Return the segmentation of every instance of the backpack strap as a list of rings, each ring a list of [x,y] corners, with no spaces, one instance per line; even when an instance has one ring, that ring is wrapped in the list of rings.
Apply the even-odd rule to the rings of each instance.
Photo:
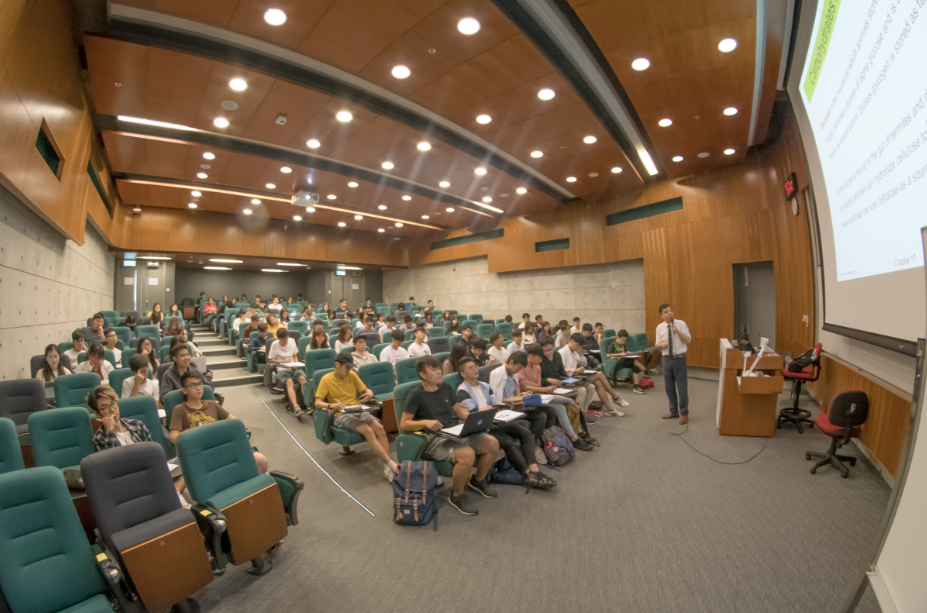
[[[429,462],[424,462],[423,483],[422,494],[423,502],[423,506],[427,504],[427,469]]]
[[[407,471],[407,476],[405,488],[405,501],[407,504],[409,500],[410,490],[410,482],[411,466],[411,462],[407,462],[406,473]]]

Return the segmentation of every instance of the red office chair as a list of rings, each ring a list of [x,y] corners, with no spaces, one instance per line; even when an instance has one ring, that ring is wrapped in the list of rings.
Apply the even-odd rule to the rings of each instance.
[[[787,369],[782,372],[784,379],[793,382],[792,395],[794,399],[794,407],[781,409],[777,418],[777,429],[781,428],[781,424],[792,423],[796,424],[799,433],[803,433],[802,423],[806,423],[813,429],[814,422],[811,418],[811,411],[799,408],[799,401],[803,382],[813,382],[818,380],[820,373],[821,343],[815,345],[811,356],[812,360],[811,364],[799,372],[792,372]]]
[[[843,478],[848,477],[849,469],[840,461],[847,461],[851,466],[855,466],[856,458],[836,454],[837,449],[849,443],[851,438],[860,437],[861,425],[865,423],[868,417],[869,402],[868,397],[864,392],[858,391],[844,392],[834,398],[827,414],[818,414],[814,420],[820,430],[832,438],[831,446],[826,453],[814,452],[806,452],[806,460],[820,458],[810,471],[813,475],[818,468],[826,464],[831,464],[840,471]]]

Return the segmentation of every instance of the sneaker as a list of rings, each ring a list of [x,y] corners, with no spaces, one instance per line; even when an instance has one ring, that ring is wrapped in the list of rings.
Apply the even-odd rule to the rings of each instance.
[[[578,439],[572,441],[574,448],[585,451],[591,451],[594,449],[592,445],[581,438],[576,438]]]
[[[636,387],[632,389],[633,393],[642,394],[646,394],[646,391],[643,389],[639,387]]]
[[[541,472],[528,472],[523,478],[523,485],[529,488],[537,489],[548,490],[557,485],[556,481]]]
[[[477,514],[478,510],[470,505],[465,492],[458,497],[456,497],[452,494],[449,498],[449,503],[464,515],[472,516]]]
[[[629,407],[630,403],[619,396],[617,396],[615,400],[615,401],[619,406],[624,407]]]
[[[589,409],[587,412],[587,415],[598,416],[602,416],[602,412],[598,410]],[[587,418],[587,422],[588,424],[588,420]]]
[[[475,481],[475,477],[471,477],[471,479],[467,482],[467,486],[481,495],[486,498],[494,499],[497,498],[497,494],[493,488],[491,487],[486,478],[479,482]]]
[[[394,479],[395,473],[387,464],[384,468],[384,475],[387,481],[391,483],[392,483]]]

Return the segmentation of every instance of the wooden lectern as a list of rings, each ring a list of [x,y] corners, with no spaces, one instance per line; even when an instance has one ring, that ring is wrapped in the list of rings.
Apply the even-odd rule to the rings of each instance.
[[[743,352],[734,348],[727,339],[722,339],[720,349],[721,365],[716,420],[716,425],[721,435],[772,437],[774,433],[777,413],[777,400],[783,389],[784,380],[782,376],[783,357],[771,350],[767,350],[753,371],[764,376],[742,377],[744,362]],[[747,358],[747,370],[756,362],[756,355]]]

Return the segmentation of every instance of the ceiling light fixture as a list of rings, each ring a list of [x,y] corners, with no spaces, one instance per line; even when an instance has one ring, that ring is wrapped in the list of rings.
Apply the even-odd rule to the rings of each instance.
[[[683,156],[677,155],[672,158],[672,161],[677,163],[683,161]]]
[[[194,209],[198,208],[198,205],[195,203],[188,203],[188,208]]]
[[[659,172],[654,163],[650,155],[644,148],[638,151],[639,157],[650,175],[655,175]]]
[[[738,113],[738,109],[734,107],[729,107],[725,109],[724,109],[723,113],[727,116],[732,116],[737,114]]]
[[[411,196],[407,195],[403,195],[405,196],[402,196],[402,200],[406,201],[410,201],[412,199]]]
[[[343,264],[339,264],[336,268],[343,270],[363,270],[363,268],[362,267],[352,266],[348,266]]]
[[[307,266],[304,264],[288,262],[277,262],[276,264],[277,266],[292,267],[300,267]]]
[[[233,90],[241,92],[247,89],[248,85],[243,79],[239,78],[235,78],[230,81],[229,85]]]
[[[273,26],[279,26],[286,22],[287,17],[283,10],[272,8],[265,11],[264,18],[265,22]]]
[[[726,155],[731,155],[735,153],[736,152],[735,149],[731,148],[727,148],[729,149],[725,149],[723,153]]]
[[[622,168],[617,166],[610,169],[613,174],[617,174],[622,172]]]
[[[146,260],[151,260],[168,261],[172,259],[171,257],[167,256],[140,256],[135,259]]]
[[[359,184],[356,182],[352,181],[348,183],[348,185],[350,188],[354,188],[358,187]]]
[[[225,128],[229,126],[230,122],[226,118],[222,117],[217,117],[213,122],[215,126],[221,128]]]
[[[402,65],[398,65],[393,68],[391,72],[392,76],[398,79],[404,79],[410,76],[411,72],[409,68]]]
[[[588,136],[584,137],[583,142],[587,144],[592,144],[596,142],[597,142],[597,138],[594,136],[589,135],[591,136]]]
[[[302,217],[299,215],[294,215],[293,218],[293,220],[298,221],[302,221]]]
[[[246,215],[250,215],[252,214],[252,210],[250,209],[244,209],[243,212]]]
[[[259,205],[261,204],[261,200],[259,199],[252,199],[251,202],[252,204]]]
[[[320,147],[320,143],[321,142],[316,139],[311,139],[307,141],[307,146],[310,148],[316,148]]]
[[[208,159],[206,160],[211,160],[215,159],[216,155],[210,152],[206,152],[204,153],[203,154],[203,158]]]
[[[233,269],[229,267],[213,266],[204,266],[203,268],[207,270],[231,270]]]
[[[457,25],[457,29],[464,35],[472,35],[478,32],[481,28],[479,21],[474,18],[467,17],[460,20]]]
[[[491,122],[492,120],[491,116],[484,114],[480,114],[482,115],[477,116],[476,121],[481,124],[487,124]]]
[[[709,157],[710,153],[706,152],[702,152],[698,154],[697,157],[701,158],[705,158]]]
[[[196,174],[197,178],[201,179],[205,179],[209,177],[208,176],[206,173],[201,172]]]
[[[397,227],[403,227],[404,224],[400,222],[396,222],[395,225]]]
[[[548,101],[555,97],[555,93],[552,89],[546,88],[540,90],[537,95],[542,100]]]
[[[452,207],[447,207],[446,210],[446,212],[451,213],[455,212],[455,209]]]
[[[362,215],[356,215],[355,214],[354,219],[359,221],[364,219]]]
[[[390,161],[386,161],[381,164],[382,168],[387,169],[385,170],[390,170],[394,168],[394,164]]]
[[[337,196],[333,194],[329,194],[328,196],[327,194],[327,199],[331,200],[335,200],[337,197]]]
[[[474,173],[478,175],[486,175],[487,173],[487,169],[483,167],[478,167],[474,169]]]
[[[235,259],[210,258],[209,260],[210,262],[219,263],[243,263],[243,261]]]
[[[527,189],[523,187],[520,187],[516,189],[516,193],[521,194],[523,194],[527,193]]]
[[[117,119],[124,122],[135,123],[152,126],[179,130],[192,131],[198,131],[194,128],[177,124],[155,121],[127,116],[119,115]]]
[[[380,228],[376,231],[378,231],[378,233],[384,233],[385,231],[385,229],[384,228]]]
[[[195,190],[191,192],[191,196],[196,197],[198,197],[197,198],[202,196],[202,193],[199,191]]]
[[[492,202],[492,198],[488,196],[482,198],[482,201],[486,203]]]
[[[422,217],[421,218],[426,220],[430,218],[428,215],[422,215]]]
[[[573,176],[569,176],[571,177],[567,177],[566,180],[568,182],[576,182],[577,180],[577,178]]]
[[[421,141],[417,145],[418,150],[423,151],[423,152],[428,151],[432,148],[431,144],[425,141]]]
[[[308,213],[312,213],[316,212],[316,210],[315,208],[310,206],[311,207],[306,207],[306,212]]]
[[[341,122],[348,122],[352,120],[354,116],[350,112],[346,111],[341,111],[336,114],[336,119]]]
[[[669,127],[673,123],[671,119],[666,118],[659,120],[658,125],[661,127]]]
[[[268,189],[275,189],[276,187],[276,185],[272,183],[268,183],[264,186]]]
[[[288,174],[292,172],[292,169],[289,167],[283,166],[285,167],[281,167],[280,171],[285,174]]]
[[[634,70],[638,71],[642,71],[648,69],[651,64],[650,60],[645,58],[637,58],[632,62],[631,66]]]
[[[142,209],[140,207],[136,207],[131,210],[135,213],[141,213]]]
[[[387,210],[387,206],[382,204],[378,206],[379,211],[380,210]]]
[[[338,225],[340,227],[345,227],[346,225],[346,223],[344,222],[338,222],[337,226]]]
[[[279,273],[288,272],[282,269],[261,269],[263,273],[264,272]]]
[[[441,181],[440,183],[439,181],[439,186],[443,188],[446,188],[451,186],[450,182],[446,181]]]
[[[720,41],[718,45],[719,50],[724,53],[728,53],[732,51],[736,48],[738,44],[736,40],[732,38],[727,38]]]
[[[531,157],[535,158],[539,158],[543,156],[544,155],[542,151],[536,150],[531,152]]]

